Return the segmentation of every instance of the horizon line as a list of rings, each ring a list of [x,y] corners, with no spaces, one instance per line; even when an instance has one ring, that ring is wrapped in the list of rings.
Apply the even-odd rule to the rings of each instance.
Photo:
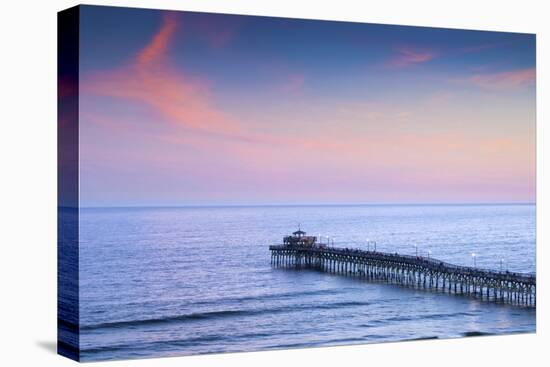
[[[492,206],[519,205],[536,205],[536,201],[532,202],[524,202],[460,202],[422,203],[362,203],[358,204],[342,203],[321,203],[317,204],[307,203],[285,204],[270,203],[254,204],[249,203],[231,204],[190,204],[168,205],[101,205],[81,206],[77,207],[60,205],[59,208],[102,209],[113,209],[164,208],[216,208],[225,207],[229,208],[234,207],[299,207],[353,207],[376,206]]]

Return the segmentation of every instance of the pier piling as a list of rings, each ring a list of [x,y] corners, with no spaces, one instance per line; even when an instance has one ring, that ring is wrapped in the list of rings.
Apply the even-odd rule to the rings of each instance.
[[[530,307],[536,307],[536,275],[490,270],[451,264],[431,258],[363,250],[331,247],[316,243],[316,237],[304,237],[301,233],[294,242],[291,237],[285,237],[285,244],[270,246],[271,256],[271,264],[276,267],[311,269],[361,278],[369,281],[390,283],[406,287],[473,297],[481,300]]]

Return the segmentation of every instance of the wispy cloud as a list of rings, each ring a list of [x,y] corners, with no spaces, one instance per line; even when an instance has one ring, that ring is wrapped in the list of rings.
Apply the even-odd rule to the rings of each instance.
[[[429,49],[413,47],[409,46],[404,46],[396,49],[396,54],[393,58],[388,61],[387,66],[394,68],[400,68],[427,62],[435,58],[438,54],[434,51]]]
[[[459,80],[459,81],[471,83],[481,88],[488,89],[510,89],[534,84],[536,77],[536,69],[534,68],[528,68],[496,73],[490,73],[478,74]]]
[[[167,52],[170,44],[179,25],[178,18],[172,13],[167,13],[160,28],[147,45],[139,51],[135,57],[122,67],[116,69],[91,73],[84,78],[82,85],[83,92],[102,96],[113,97],[139,103],[148,106],[167,120],[190,129],[230,134],[238,130],[236,123],[213,105],[209,85],[205,79],[192,76],[184,71],[174,68],[169,62]]]
[[[170,42],[177,27],[177,21],[175,15],[169,13],[164,17],[163,24],[158,32],[154,36],[150,42],[140,51],[137,57],[137,62],[141,67],[145,67],[153,63],[160,61],[166,54],[169,42]]]

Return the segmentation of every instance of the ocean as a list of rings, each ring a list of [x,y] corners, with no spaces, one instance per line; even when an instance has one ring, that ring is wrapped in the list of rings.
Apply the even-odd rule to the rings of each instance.
[[[535,205],[376,205],[354,206],[237,206],[161,208],[84,208],[80,210],[80,341],[82,361],[248,351],[301,347],[358,344],[436,338],[450,338],[474,335],[535,332],[536,326],[535,309],[487,302],[465,297],[405,288],[310,270],[271,268],[268,245],[282,243],[282,238],[300,227],[310,235],[330,236],[335,246],[367,249],[367,240],[376,241],[377,250],[414,255],[418,245],[418,254],[461,265],[472,265],[474,252],[477,267],[535,273]]]

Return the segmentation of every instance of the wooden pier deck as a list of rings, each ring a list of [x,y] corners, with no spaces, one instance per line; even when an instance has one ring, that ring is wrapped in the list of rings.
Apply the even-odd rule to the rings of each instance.
[[[419,289],[442,292],[450,294],[474,297],[481,300],[530,307],[536,307],[536,275],[483,269],[475,267],[462,266],[451,264],[432,258],[344,248],[330,247],[322,244],[316,245],[316,237],[307,237],[307,242],[300,233],[298,237],[285,237],[285,244],[270,246],[271,256],[271,264],[276,267],[287,267],[311,269],[361,278],[370,281],[382,282]]]

